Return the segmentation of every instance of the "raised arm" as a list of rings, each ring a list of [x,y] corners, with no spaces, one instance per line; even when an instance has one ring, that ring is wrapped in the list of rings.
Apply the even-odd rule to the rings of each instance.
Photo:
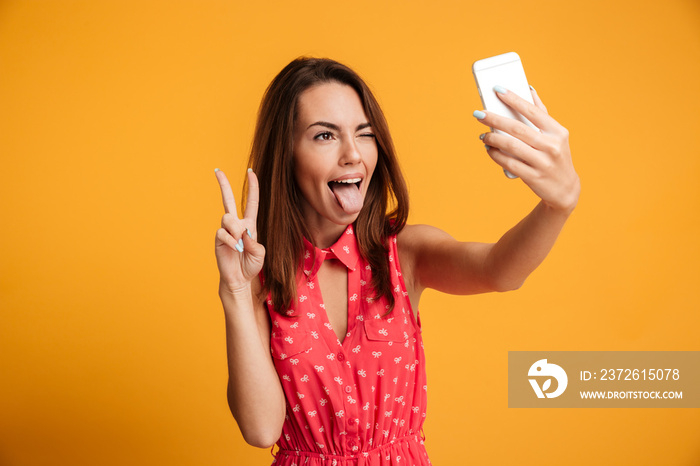
[[[399,235],[401,260],[407,270],[409,292],[412,287],[415,300],[426,286],[452,294],[470,294],[491,291],[505,291],[519,288],[532,271],[542,262],[553,246],[566,221],[578,202],[580,182],[573,166],[568,139],[568,131],[551,117],[533,89],[534,106],[506,89],[498,89],[497,94],[504,102],[523,115],[539,128],[539,132],[518,121],[487,112],[475,112],[475,116],[485,125],[502,130],[514,137],[490,132],[481,136],[488,153],[496,163],[520,178],[541,200],[529,214],[499,239],[497,243],[479,243],[459,242],[439,229],[422,225],[408,227]]]
[[[256,176],[252,171],[248,172],[249,191],[245,214],[242,220],[238,218],[233,193],[224,172],[216,170],[216,175],[220,185],[225,211],[220,228],[216,234],[215,250],[220,276],[219,293],[225,314],[229,379],[227,392],[229,407],[247,443],[262,448],[270,448],[280,437],[286,409],[284,394],[270,354],[270,324],[264,304],[259,298],[260,284],[258,276],[263,264],[265,253],[264,247],[256,241],[256,222],[259,190]]]

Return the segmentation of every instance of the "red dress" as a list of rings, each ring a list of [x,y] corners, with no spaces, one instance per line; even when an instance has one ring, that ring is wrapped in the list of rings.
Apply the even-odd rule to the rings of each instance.
[[[272,323],[271,338],[271,354],[285,394],[287,410],[281,436],[277,443],[279,449],[273,461],[274,466],[346,466],[429,465],[422,428],[426,414],[426,373],[420,322],[415,320],[401,274],[395,236],[389,240],[390,273],[396,302],[392,313],[385,317],[387,303],[385,298],[370,299],[371,268],[359,253],[351,224],[332,247],[321,251],[305,241],[304,269],[297,274],[297,301],[285,317],[271,310],[271,302],[268,296],[268,308]],[[340,260],[348,269],[348,329],[342,344],[338,339],[327,318],[316,274],[327,255]]]

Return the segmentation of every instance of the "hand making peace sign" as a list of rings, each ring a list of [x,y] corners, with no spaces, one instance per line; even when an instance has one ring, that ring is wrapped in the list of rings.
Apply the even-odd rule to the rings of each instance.
[[[215,250],[220,275],[221,285],[232,294],[249,290],[251,281],[256,278],[262,268],[265,255],[265,247],[256,241],[257,237],[256,224],[259,199],[259,189],[257,177],[250,169],[248,173],[248,191],[247,202],[243,218],[238,218],[235,200],[228,179],[222,171],[216,169],[215,173],[220,186],[225,212],[222,218],[221,228],[216,231]]]

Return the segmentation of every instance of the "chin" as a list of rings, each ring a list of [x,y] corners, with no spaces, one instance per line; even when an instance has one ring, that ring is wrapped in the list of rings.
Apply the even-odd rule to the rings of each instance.
[[[346,226],[355,222],[359,216],[359,212],[355,214],[348,214],[344,213],[340,216],[334,219],[331,219],[332,222],[338,225],[341,225]]]

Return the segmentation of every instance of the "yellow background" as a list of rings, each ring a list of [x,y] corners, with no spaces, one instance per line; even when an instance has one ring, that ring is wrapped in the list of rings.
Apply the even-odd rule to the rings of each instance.
[[[213,168],[224,168],[240,192],[257,109],[265,87],[283,66],[298,55],[329,56],[352,66],[369,82],[386,112],[410,188],[412,203],[411,223],[429,223],[465,240],[494,241],[533,207],[537,200],[520,181],[509,181],[487,156],[478,137],[483,128],[470,114],[481,107],[469,66],[474,60],[513,50],[520,54],[529,78],[554,117],[570,130],[574,160],[582,181],[581,201],[548,259],[518,292],[458,298],[427,292],[421,304],[429,385],[426,445],[433,464],[610,465],[700,465],[700,409],[507,409],[507,351],[512,350],[699,350],[700,214],[700,4],[697,0],[645,1],[395,1],[391,2],[73,1],[5,1],[0,2],[0,427],[0,465],[270,465],[270,452],[246,445],[226,405],[225,337],[213,248],[222,208]]]

